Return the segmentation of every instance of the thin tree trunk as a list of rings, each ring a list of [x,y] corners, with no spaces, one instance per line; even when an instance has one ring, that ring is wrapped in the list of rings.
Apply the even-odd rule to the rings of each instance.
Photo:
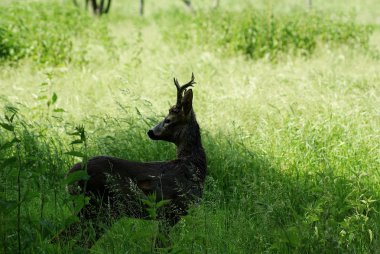
[[[96,0],[92,0],[91,3],[92,1],[92,8],[95,15],[97,14],[97,10],[98,8]]]
[[[140,15],[142,16],[144,13],[144,0],[140,0]]]

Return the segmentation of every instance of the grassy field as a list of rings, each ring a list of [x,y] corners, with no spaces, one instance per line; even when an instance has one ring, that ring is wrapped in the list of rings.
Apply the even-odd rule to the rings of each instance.
[[[194,89],[194,107],[201,130],[208,161],[208,172],[204,200],[170,232],[172,245],[161,252],[182,253],[380,253],[380,22],[380,2],[375,0],[355,1],[314,1],[311,11],[303,0],[247,1],[222,0],[218,9],[212,9],[214,1],[194,1],[195,14],[188,11],[181,1],[160,0],[147,2],[145,17],[138,16],[138,1],[114,1],[109,14],[100,18],[74,7],[71,1],[22,1],[0,0],[0,253],[83,253],[73,243],[50,245],[50,238],[73,220],[70,198],[65,189],[65,175],[70,166],[82,159],[66,154],[73,149],[89,156],[105,154],[138,161],[169,160],[175,157],[174,145],[149,140],[145,132],[161,119],[175,100],[175,89],[171,78],[176,77],[182,82],[188,81],[193,71],[197,82]],[[118,222],[91,248],[91,253],[152,253],[153,238],[157,235],[157,223],[125,218]],[[75,138],[71,134],[77,126],[85,126],[87,144],[70,145]]]

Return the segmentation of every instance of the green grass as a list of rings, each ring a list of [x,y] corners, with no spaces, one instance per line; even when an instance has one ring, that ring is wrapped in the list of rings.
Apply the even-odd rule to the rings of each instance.
[[[145,17],[138,17],[138,0],[126,5],[119,1],[114,2],[109,15],[99,19],[72,7],[70,1],[39,1],[5,1],[0,11],[0,45],[0,105],[2,109],[0,139],[0,253],[18,253],[18,235],[23,253],[73,253],[73,243],[54,245],[49,243],[50,237],[72,221],[70,199],[65,189],[64,176],[71,165],[81,160],[65,153],[74,149],[90,156],[105,154],[138,161],[169,160],[175,157],[174,145],[149,140],[145,132],[164,116],[175,99],[173,76],[184,82],[194,72],[197,83],[194,89],[194,106],[201,129],[208,162],[208,174],[203,202],[192,210],[171,232],[173,251],[180,253],[376,253],[380,251],[380,202],[380,119],[379,115],[380,81],[379,38],[378,1],[368,0],[362,2],[314,1],[313,12],[306,11],[305,1],[286,0],[275,2],[222,0],[219,10],[211,10],[212,2],[194,1],[198,14],[190,14],[180,1],[148,1]],[[290,31],[300,35],[309,31],[316,43],[306,57],[292,45],[288,51],[263,46],[264,56],[254,51],[254,58],[236,46],[247,46],[246,41],[240,38],[251,26],[252,17],[257,17],[262,32],[258,36],[275,30],[265,30],[267,14],[272,15],[278,27],[285,27],[286,22],[307,19],[305,26],[294,25]],[[92,253],[151,253],[153,239],[157,233],[157,223],[125,218],[113,226],[92,249]],[[76,138],[68,134],[80,125],[84,125],[88,139],[87,146],[69,144]],[[336,36],[335,30],[347,35],[348,40],[339,39],[323,40],[323,36],[312,34],[308,28],[323,24],[325,36]],[[226,42],[225,27],[233,31],[232,42]],[[339,23],[330,22],[331,14],[340,12]],[[280,41],[287,40],[278,33],[274,38]],[[317,23],[307,17],[322,18]]]

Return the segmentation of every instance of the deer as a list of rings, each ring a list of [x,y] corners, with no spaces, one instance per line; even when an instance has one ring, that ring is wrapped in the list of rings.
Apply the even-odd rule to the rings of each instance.
[[[91,4],[92,11],[93,9],[94,14],[100,16],[108,13],[111,5],[111,0],[85,0],[85,6],[86,10]],[[141,17],[144,13],[144,8],[145,2],[144,0],[140,0],[139,11]],[[193,12],[194,12],[194,10],[190,0],[182,0],[187,7]],[[79,6],[77,0],[73,0],[74,5]],[[107,2],[105,5],[105,1]]]
[[[193,205],[199,203],[202,197],[207,168],[205,151],[202,145],[200,130],[192,104],[193,94],[191,87],[195,84],[193,73],[191,80],[183,85],[179,85],[178,79],[174,78],[174,82],[177,92],[176,104],[170,108],[167,116],[146,133],[151,140],[171,142],[176,146],[176,159],[167,161],[145,162],[137,162],[109,156],[99,156],[89,159],[85,165],[78,163],[71,168],[68,174],[72,174],[81,170],[85,169],[89,177],[87,180],[79,180],[69,186],[69,192],[72,196],[82,192],[90,199],[87,205],[83,207],[77,215],[81,225],[91,221],[95,231],[94,241],[79,244],[88,248],[98,240],[105,231],[104,225],[109,224],[109,217],[116,221],[124,216],[135,218],[150,220],[154,219],[159,221],[159,232],[166,238],[171,228],[179,222],[181,217],[188,214],[188,209]],[[150,217],[145,200],[151,195],[155,197],[155,202],[163,202],[163,206],[158,208],[156,219]],[[69,228],[59,235],[69,238],[78,233],[78,225],[75,233],[75,227],[73,223]],[[164,241],[157,240],[157,247],[165,246]],[[97,226],[99,222],[104,226]],[[103,217],[103,213],[108,214]]]
[[[92,9],[94,13],[94,14],[100,16],[108,13],[111,5],[111,0],[85,0],[85,7],[87,10],[90,4]],[[181,0],[188,8],[190,11],[194,13],[195,11],[192,4],[191,0]],[[139,8],[139,12],[140,16],[144,16],[144,12],[145,0],[140,0]],[[213,9],[217,9],[219,5],[220,1],[221,0],[215,0],[214,6]],[[77,1],[78,0],[73,0],[73,3],[78,7],[79,5]]]
[[[111,5],[111,0],[89,0],[85,0],[85,7],[87,11],[90,4],[94,14],[100,16],[108,13]],[[79,6],[77,0],[73,0],[74,5]],[[106,3],[104,2],[106,1]]]

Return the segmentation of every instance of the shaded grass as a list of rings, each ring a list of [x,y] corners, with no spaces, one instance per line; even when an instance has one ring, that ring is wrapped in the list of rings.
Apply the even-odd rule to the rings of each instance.
[[[328,148],[324,144],[296,142],[296,138],[300,133],[297,128],[289,128],[282,135],[294,140],[292,149],[301,149],[302,153],[310,157],[293,164],[283,157],[280,162],[289,164],[286,172],[275,166],[279,160],[248,148],[246,143],[239,132],[213,135],[204,132],[204,142],[208,157],[209,172],[204,200],[201,206],[194,209],[175,229],[172,234],[174,250],[197,253],[207,251],[215,254],[225,249],[232,253],[245,252],[324,252],[331,253],[351,251],[369,253],[375,251],[378,245],[378,182],[360,170],[364,167],[371,171],[377,164],[372,159],[365,146],[350,152],[346,149],[348,162],[341,159],[338,165],[328,158],[334,152],[335,144]],[[16,125],[22,153],[22,223],[22,247],[29,251],[37,251],[40,247],[51,249],[46,244],[54,232],[70,221],[70,207],[67,203],[68,197],[65,193],[62,178],[66,168],[73,164],[72,159],[62,153],[72,148],[56,139],[57,135],[41,135],[31,121],[27,124],[20,118],[21,125]],[[100,118],[87,123],[90,130],[96,125],[97,133],[89,141],[89,154],[105,154],[143,161],[155,159],[164,160],[174,157],[174,150],[166,144],[154,143],[145,137],[146,125],[137,117],[132,115],[124,118]],[[150,250],[151,246],[150,242],[155,233],[154,222],[141,222],[137,220],[127,220],[115,226],[94,248],[94,252],[110,249],[118,253],[125,249],[133,248],[137,252]],[[8,171],[2,171],[3,203],[15,197],[17,191],[10,186],[17,186],[14,174],[17,170],[17,164],[7,163]],[[7,245],[2,247],[6,252],[14,250],[15,245],[14,233],[11,229],[16,218],[11,207],[2,215],[7,218],[3,238],[7,238]],[[304,138],[321,141],[316,135],[329,133],[324,129],[309,125],[301,133]],[[16,146],[2,151],[1,158],[7,158],[16,153]],[[126,234],[131,236],[120,246],[113,245],[111,239],[124,238]],[[290,119],[294,126],[298,126],[296,119]],[[363,158],[376,164],[368,163],[363,164]],[[345,167],[347,171],[341,172],[338,167]],[[354,140],[345,140],[351,146]],[[333,129],[341,125],[338,120]],[[112,140],[106,133],[112,133]],[[334,139],[326,137],[334,144]],[[101,127],[100,122],[108,123]]]

